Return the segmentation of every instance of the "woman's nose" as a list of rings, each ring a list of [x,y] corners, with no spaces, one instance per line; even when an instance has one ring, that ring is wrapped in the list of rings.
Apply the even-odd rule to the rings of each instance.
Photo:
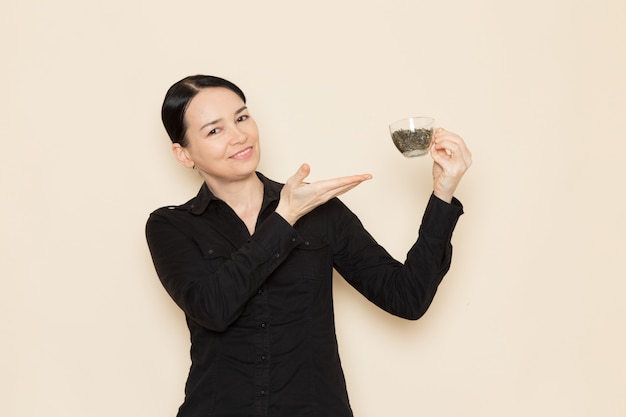
[[[234,125],[232,131],[232,135],[231,142],[234,143],[244,143],[247,139],[247,135],[245,131],[241,130],[238,126]]]

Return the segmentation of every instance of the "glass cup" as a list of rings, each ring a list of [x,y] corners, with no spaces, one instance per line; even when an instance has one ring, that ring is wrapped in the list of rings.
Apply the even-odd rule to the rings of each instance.
[[[435,122],[434,118],[428,117],[410,117],[392,123],[389,128],[393,142],[399,151],[407,158],[419,157],[428,153],[435,127]]]

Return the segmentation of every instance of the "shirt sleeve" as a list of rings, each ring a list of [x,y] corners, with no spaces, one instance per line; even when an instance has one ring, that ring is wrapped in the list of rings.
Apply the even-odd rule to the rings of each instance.
[[[199,249],[187,222],[180,222],[163,210],[158,210],[150,215],[146,225],[146,237],[157,274],[167,292],[187,316],[206,328],[216,331],[224,331],[240,316],[247,302],[270,275],[302,240],[296,231],[282,217],[274,213],[258,226],[256,231],[249,241],[235,251],[229,251],[221,261],[209,260]],[[181,213],[184,217],[191,214]]]
[[[336,227],[334,255],[335,268],[349,283],[373,303],[391,314],[411,320],[419,319],[428,309],[443,278],[450,268],[452,253],[451,237],[458,219],[463,213],[463,208],[460,202],[455,199],[449,204],[431,195],[423,216],[417,240],[407,254],[406,260],[402,263],[392,257],[365,229],[357,217],[342,204],[340,220]]]

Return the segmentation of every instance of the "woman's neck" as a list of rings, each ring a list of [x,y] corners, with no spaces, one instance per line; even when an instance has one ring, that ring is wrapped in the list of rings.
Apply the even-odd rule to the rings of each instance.
[[[254,231],[255,225],[262,205],[264,189],[263,183],[254,172],[252,175],[242,180],[236,181],[222,182],[209,179],[204,179],[208,187],[215,196],[225,202],[244,222],[248,228],[251,235]]]

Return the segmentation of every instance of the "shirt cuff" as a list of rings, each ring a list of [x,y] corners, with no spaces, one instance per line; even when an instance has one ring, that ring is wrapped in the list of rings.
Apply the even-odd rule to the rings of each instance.
[[[462,203],[457,199],[453,197],[452,202],[448,203],[437,197],[432,193],[424,213],[420,229],[420,233],[425,233],[431,236],[446,239],[450,238],[460,216],[464,213]]]
[[[253,239],[272,259],[273,263],[279,263],[297,246],[303,242],[302,238],[299,234],[286,220],[276,213],[272,213],[264,222],[260,224],[254,234]]]

